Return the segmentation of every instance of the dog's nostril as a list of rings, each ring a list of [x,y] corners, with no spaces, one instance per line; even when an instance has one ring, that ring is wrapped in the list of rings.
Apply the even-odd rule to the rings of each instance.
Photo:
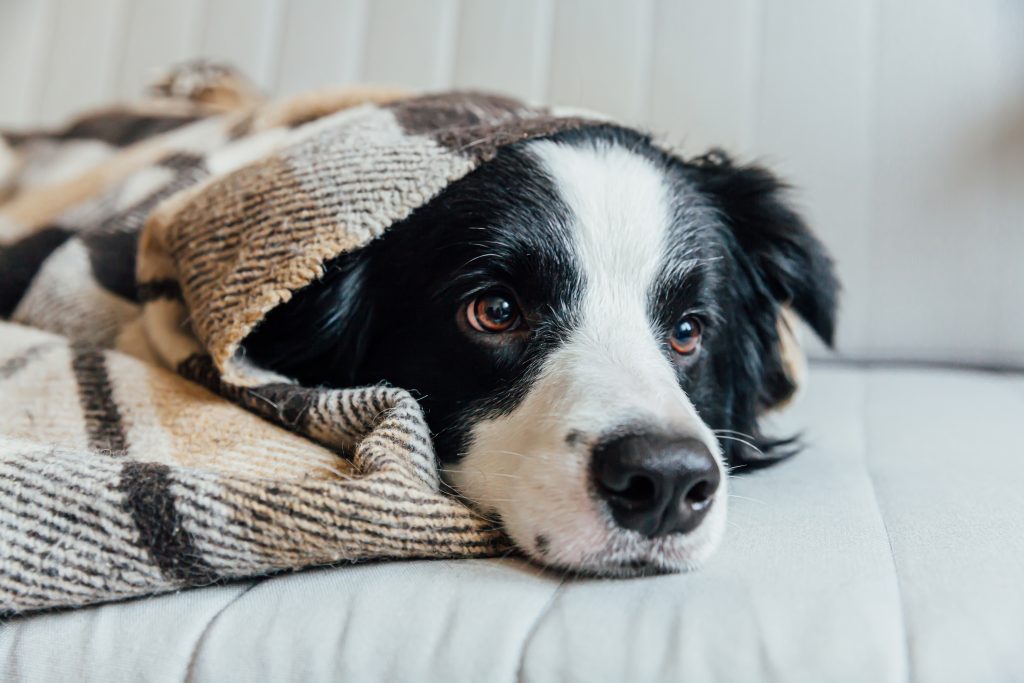
[[[717,485],[706,479],[701,479],[687,490],[684,499],[684,503],[693,510],[697,511],[701,510],[709,505],[717,489]]]
[[[593,473],[597,492],[605,501],[616,523],[623,527],[651,537],[674,533],[685,533],[697,528],[712,505],[720,480],[719,468],[707,447],[701,442],[691,438],[680,439],[656,435],[626,435],[600,443],[593,452]]]

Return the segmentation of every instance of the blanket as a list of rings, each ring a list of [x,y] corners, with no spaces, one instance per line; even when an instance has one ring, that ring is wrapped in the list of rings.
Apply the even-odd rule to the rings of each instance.
[[[86,114],[62,129],[0,136],[0,614],[78,606],[311,566],[377,559],[489,557],[511,549],[497,524],[441,490],[429,431],[417,402],[405,390],[385,385],[344,389],[306,388],[247,361],[242,342],[268,312],[321,275],[331,258],[364,246],[514,141],[601,123],[598,119],[478,93],[411,95],[383,87],[318,91],[281,102],[265,101],[230,69],[200,63],[179,69],[155,86],[145,101]]]

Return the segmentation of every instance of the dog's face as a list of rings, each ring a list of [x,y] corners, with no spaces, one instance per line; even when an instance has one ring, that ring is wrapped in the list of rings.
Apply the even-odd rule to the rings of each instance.
[[[763,169],[735,167],[720,155],[687,164],[658,150],[639,134],[604,126],[510,146],[361,252],[337,260],[324,278],[275,311],[246,343],[255,361],[312,385],[349,386],[383,381],[412,390],[421,400],[431,427],[444,480],[486,514],[497,515],[520,549],[544,563],[572,570],[608,575],[680,570],[698,565],[713,551],[724,530],[727,501],[726,465],[764,464],[780,457],[786,442],[765,440],[757,428],[757,415],[787,398],[794,389],[780,351],[779,316],[783,305],[791,306],[826,340],[831,339],[836,285],[829,258],[780,196],[780,184]]]

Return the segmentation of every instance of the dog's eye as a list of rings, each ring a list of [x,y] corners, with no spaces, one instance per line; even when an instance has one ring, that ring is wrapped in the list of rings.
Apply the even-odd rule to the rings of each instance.
[[[520,323],[520,314],[512,298],[501,293],[488,293],[477,297],[470,301],[466,309],[466,316],[470,326],[478,332],[491,333],[509,332]]]
[[[681,355],[691,355],[696,352],[700,345],[701,337],[701,328],[700,323],[694,316],[685,316],[678,321],[674,327],[670,336],[670,345],[675,352]]]

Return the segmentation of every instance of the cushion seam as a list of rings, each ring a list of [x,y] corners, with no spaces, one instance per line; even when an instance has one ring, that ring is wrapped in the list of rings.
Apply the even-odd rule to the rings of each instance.
[[[543,620],[553,607],[565,583],[565,577],[563,576],[545,605],[540,610],[530,627],[527,631],[522,644],[520,652],[519,661],[517,667],[515,680],[519,683],[523,680],[523,671],[525,663],[526,654]]]
[[[907,623],[907,616],[900,576],[893,543],[884,512],[881,506],[874,474],[869,461],[870,455],[870,431],[868,423],[868,409],[869,405],[868,396],[872,373],[866,372],[865,387],[861,397],[861,418],[863,433],[863,461],[873,503],[883,530],[888,548],[898,602],[900,624],[903,635],[903,656],[905,668],[905,676],[908,683],[913,680],[910,635]]]
[[[192,649],[183,679],[183,681],[190,681],[194,680],[194,671],[199,651],[205,639],[211,630],[214,624],[227,609],[255,587],[264,581],[258,579],[231,599],[212,615],[210,619],[200,633]]]

